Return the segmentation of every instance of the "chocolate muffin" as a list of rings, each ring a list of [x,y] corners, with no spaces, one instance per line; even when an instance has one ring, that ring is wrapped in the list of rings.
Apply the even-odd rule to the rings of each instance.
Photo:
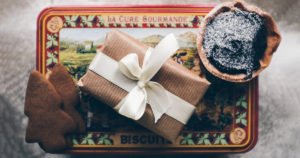
[[[262,19],[259,15],[255,13],[251,13],[237,9],[236,11],[222,13],[218,15],[207,24],[205,34],[204,32],[203,46],[206,51],[206,56],[214,66],[222,72],[232,74],[241,73],[245,73],[247,76],[243,79],[248,79],[252,77],[252,73],[260,67],[259,59],[263,54],[265,50],[267,45],[266,38],[266,30]]]
[[[281,38],[274,21],[270,15],[253,6],[251,6],[241,1],[233,1],[235,2],[224,3],[214,8],[204,19],[200,27],[200,33],[197,42],[200,57],[206,69],[214,75],[225,80],[236,82],[243,82],[248,81],[258,75],[263,69],[269,65],[273,53],[279,45]]]

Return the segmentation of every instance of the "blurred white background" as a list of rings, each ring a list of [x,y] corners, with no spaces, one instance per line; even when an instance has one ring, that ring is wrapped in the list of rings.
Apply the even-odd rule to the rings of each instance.
[[[206,1],[196,0],[153,0],[149,1],[143,0],[70,0],[52,0],[48,1],[34,0],[0,0],[0,158],[34,157],[72,157],[70,158],[85,157],[82,155],[58,155],[46,154],[39,148],[37,144],[26,144],[24,138],[27,120],[23,113],[25,92],[29,73],[35,68],[36,20],[39,12],[46,7],[61,5],[99,5],[144,4],[217,4],[222,2],[218,0]],[[276,53],[273,58],[271,65],[260,75],[260,92],[259,117],[259,139],[257,145],[249,152],[242,154],[228,154],[196,155],[190,157],[262,157],[267,158],[296,157],[300,157],[300,68],[300,1],[296,0],[248,0],[247,2],[254,4],[266,11],[270,12],[276,20],[283,39]],[[125,157],[121,155],[107,155],[102,157]],[[181,157],[184,155],[174,155],[172,156],[160,156],[163,157]],[[94,154],[87,157],[97,157]]]

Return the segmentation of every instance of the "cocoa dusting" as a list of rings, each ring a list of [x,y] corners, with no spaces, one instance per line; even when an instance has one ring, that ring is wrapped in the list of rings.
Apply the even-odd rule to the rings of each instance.
[[[243,11],[237,9],[231,12],[221,13],[218,15],[207,24],[206,29],[204,35],[203,43],[203,47],[206,51],[206,56],[215,67],[220,71],[224,73],[232,74],[245,73],[246,75],[245,79],[248,79],[252,77],[252,73],[260,67],[259,60],[263,55],[267,46],[266,34],[266,30],[263,19],[257,14]]]

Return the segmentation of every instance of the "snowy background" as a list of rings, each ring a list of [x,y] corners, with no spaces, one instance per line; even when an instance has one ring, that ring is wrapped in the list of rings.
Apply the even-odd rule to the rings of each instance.
[[[84,1],[74,0],[53,0],[49,1],[33,0],[0,0],[0,158],[37,157],[71,158],[84,157],[81,155],[57,155],[47,154],[42,151],[37,144],[29,144],[25,143],[24,138],[27,120],[23,113],[25,92],[29,74],[35,67],[36,21],[39,12],[46,7],[58,5],[100,5],[104,4],[108,5],[117,4],[217,4],[221,1],[181,0],[153,0],[149,1],[135,0],[88,0]],[[276,20],[283,38],[282,42],[273,58],[271,65],[264,71],[260,74],[259,130],[259,139],[255,148],[248,152],[243,154],[225,154],[194,156],[190,157],[253,157],[276,158],[286,157],[291,158],[300,156],[300,48],[300,1],[296,0],[250,0],[250,2],[271,13]],[[112,156],[109,155],[100,157],[125,157],[120,155]],[[173,157],[182,157],[182,155],[174,155]],[[88,157],[98,157],[93,154]],[[161,156],[164,157],[170,157],[172,156]]]

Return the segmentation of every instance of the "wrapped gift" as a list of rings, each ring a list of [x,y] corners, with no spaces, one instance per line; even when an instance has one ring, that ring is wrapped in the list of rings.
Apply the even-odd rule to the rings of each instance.
[[[183,127],[195,110],[195,106],[203,96],[210,84],[211,83],[204,78],[196,75],[181,65],[168,58],[177,50],[178,46],[174,35],[166,36],[154,49],[149,47],[128,35],[118,30],[113,30],[108,32],[103,46],[91,63],[87,72],[80,80],[78,84],[82,90],[90,94],[113,108],[121,114],[135,120],[143,126],[171,141],[175,140]]]

